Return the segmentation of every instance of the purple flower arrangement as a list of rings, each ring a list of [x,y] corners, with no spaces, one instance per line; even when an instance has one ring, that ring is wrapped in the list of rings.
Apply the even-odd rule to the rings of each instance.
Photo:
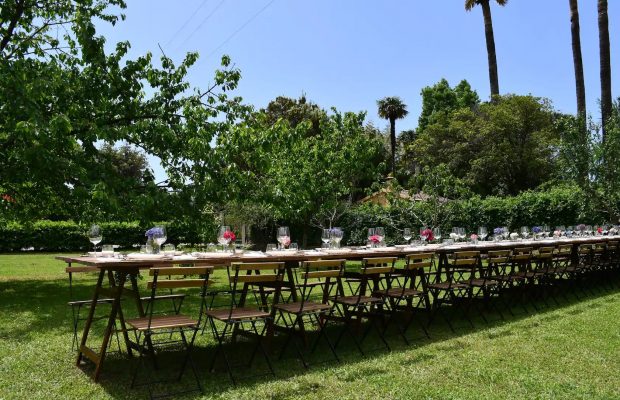
[[[542,232],[542,228],[539,226],[535,226],[532,228],[532,232],[535,234],[538,234]]]
[[[162,228],[158,227],[154,227],[152,228],[151,228],[145,232],[145,237],[147,237],[150,239],[151,239],[155,236],[161,236],[163,235],[163,231]]]
[[[498,227],[496,228],[495,228],[493,232],[495,236],[496,235],[500,235],[504,233],[504,232],[503,228]]]

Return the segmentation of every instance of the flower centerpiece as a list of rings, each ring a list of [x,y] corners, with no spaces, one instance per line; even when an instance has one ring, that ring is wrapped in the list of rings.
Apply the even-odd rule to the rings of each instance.
[[[420,235],[424,244],[426,244],[426,243],[434,240],[434,237],[433,232],[431,229],[427,228],[423,230],[422,230]]]
[[[478,235],[476,234],[472,234],[470,237],[471,241],[475,244],[477,244],[478,240]]]
[[[458,242],[459,236],[457,233],[453,232],[451,233],[449,234],[451,235],[449,235],[452,240],[456,242],[457,240]]]
[[[371,235],[369,238],[369,239],[371,243],[372,247],[377,247],[380,242],[381,242],[381,238],[377,235]]]
[[[494,235],[494,240],[496,241],[500,241],[504,232],[504,229],[500,227],[496,227],[493,231]]]
[[[609,235],[616,235],[618,233],[618,229],[615,227],[613,227],[608,230]]]
[[[558,229],[556,229],[553,233],[554,238],[560,238],[562,235],[562,231]]]
[[[160,227],[152,227],[145,232],[145,237],[147,237],[146,248],[148,253],[159,254],[160,249],[161,245],[155,240],[156,237],[160,237],[164,235],[164,230]]]
[[[596,232],[597,232],[598,235],[603,235],[603,229],[602,227],[598,227]]]
[[[510,233],[510,239],[514,241],[518,239],[519,238],[519,234],[515,232],[511,232],[513,233]]]
[[[540,238],[541,231],[542,233],[542,228],[539,226],[534,226],[532,229],[533,237],[535,241],[539,236]]]
[[[223,238],[227,240],[228,241],[228,245],[230,248],[231,244],[234,250],[234,244],[236,240],[236,236],[234,232],[231,230],[229,231],[225,231],[223,234]]]

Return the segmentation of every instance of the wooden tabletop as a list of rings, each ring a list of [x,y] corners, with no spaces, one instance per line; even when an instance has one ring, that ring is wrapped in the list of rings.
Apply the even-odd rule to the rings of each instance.
[[[401,257],[405,255],[426,252],[448,253],[456,251],[471,250],[477,250],[485,253],[492,250],[509,249],[519,247],[533,247],[556,246],[562,244],[584,244],[620,240],[620,235],[616,236],[597,236],[574,238],[536,240],[502,241],[498,242],[490,241],[481,242],[474,244],[470,242],[447,245],[434,244],[403,247],[392,247],[369,249],[348,249],[321,251],[312,250],[304,251],[280,251],[263,253],[259,252],[249,252],[241,254],[225,253],[201,253],[199,257],[194,257],[188,254],[180,256],[156,258],[128,258],[124,259],[83,256],[57,256],[56,259],[75,264],[117,269],[125,267],[130,268],[143,267],[147,268],[156,265],[168,265],[184,263],[189,263],[197,265],[228,265],[235,262],[260,262],[264,261],[287,262],[297,262],[324,259],[338,259],[357,260],[374,257]]]

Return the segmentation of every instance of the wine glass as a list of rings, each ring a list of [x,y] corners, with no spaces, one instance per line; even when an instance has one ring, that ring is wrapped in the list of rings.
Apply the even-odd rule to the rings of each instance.
[[[587,225],[586,224],[585,229],[584,233],[587,235],[585,236],[591,236],[592,234],[592,227],[591,225]]]
[[[466,235],[466,231],[465,228],[461,227],[458,228],[459,232],[459,237],[461,241],[465,240]]]
[[[550,232],[549,226],[548,225],[544,225],[543,224],[542,229],[543,238],[547,238],[549,236]]]
[[[278,228],[277,235],[277,240],[280,244],[281,248],[285,248],[289,246],[290,244],[290,232],[288,227],[287,226],[283,226]]]
[[[94,250],[96,254],[96,245],[102,241],[102,236],[100,227],[97,225],[92,225],[89,230],[88,233],[88,237],[90,242],[94,245]]]
[[[412,237],[411,229],[409,228],[404,228],[403,237],[405,240],[408,245]]]
[[[437,228],[433,228],[433,235],[435,240],[439,242],[441,239],[441,231],[439,227],[435,227]]]
[[[331,238],[330,229],[322,229],[322,234],[321,239],[324,244],[328,244],[329,243]]]
[[[427,241],[428,237],[428,232],[427,227],[421,227],[420,230],[420,238],[424,245]]]
[[[154,231],[153,238],[154,242],[159,246],[160,246],[166,242],[167,238],[166,228],[163,226],[156,226]]]
[[[505,227],[502,227],[502,237],[505,241],[506,240],[510,237],[510,231],[508,227],[507,226],[503,226]]]
[[[526,226],[522,226],[520,231],[522,236],[524,240],[525,239],[529,236],[529,228]]]
[[[340,248],[340,243],[343,237],[343,231],[340,227],[336,227],[331,229],[331,239],[335,244],[335,248]]]
[[[487,228],[483,226],[482,226],[478,228],[478,235],[481,240],[484,241],[488,235]]]
[[[452,233],[450,234],[450,238],[454,240],[456,242],[458,242],[460,236],[459,233],[459,228],[457,227],[453,227],[452,229]]]
[[[375,234],[378,238],[379,239],[379,243],[383,243],[385,237],[384,228],[382,227],[376,227],[375,230]]]
[[[373,248],[375,244],[375,241],[372,239],[376,239],[376,235],[375,228],[369,228],[368,231],[368,237],[367,235],[368,242]]]
[[[231,230],[230,226],[221,226],[219,229],[218,238],[218,240],[217,238],[219,244],[222,245],[222,249],[224,250],[225,246],[228,246],[231,240],[230,238],[230,234],[227,232],[231,232]]]

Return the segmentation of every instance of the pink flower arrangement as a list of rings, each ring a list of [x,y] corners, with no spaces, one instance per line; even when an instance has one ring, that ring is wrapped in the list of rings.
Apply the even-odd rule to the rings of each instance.
[[[379,236],[377,235],[373,235],[371,236],[370,237],[370,241],[374,244],[376,244],[380,242],[381,241]]]
[[[232,242],[233,242],[236,240],[236,236],[234,232],[230,231],[225,231],[223,235],[223,238]]]
[[[285,247],[288,247],[291,243],[291,242],[290,238],[287,238],[282,241],[282,245]]]
[[[472,234],[470,237],[471,240],[474,241],[478,240],[478,235],[476,234]]]
[[[421,236],[426,238],[425,240],[429,241],[433,241],[434,240],[434,236],[432,230],[427,228],[428,229],[424,229],[421,233]]]
[[[603,229],[602,227],[598,227],[597,232],[597,233],[601,234],[603,233]]]

